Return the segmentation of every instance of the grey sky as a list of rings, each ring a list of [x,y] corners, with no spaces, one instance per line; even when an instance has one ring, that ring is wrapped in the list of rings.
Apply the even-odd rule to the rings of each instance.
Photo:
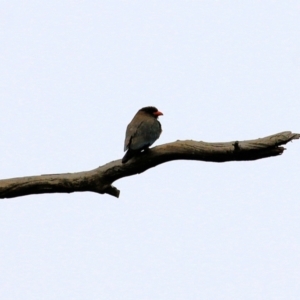
[[[300,133],[300,89],[300,5],[298,1],[3,1],[0,12],[1,65],[0,74],[0,133],[1,141],[0,178],[89,170],[122,157],[126,126],[139,108],[149,105],[157,106],[164,114],[160,119],[164,131],[155,145],[182,139],[190,139],[216,142],[257,138],[287,130]],[[39,195],[0,201],[0,299],[7,299],[205,299],[264,299],[300,299],[300,201],[299,197],[300,173],[299,154],[300,140],[287,145],[284,156],[251,162],[237,162],[220,164],[185,161],[167,163],[136,176],[125,178],[114,183],[121,191],[120,199],[90,193]]]

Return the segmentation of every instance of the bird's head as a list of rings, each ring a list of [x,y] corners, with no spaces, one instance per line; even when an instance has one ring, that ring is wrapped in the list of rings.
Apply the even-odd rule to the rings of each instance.
[[[139,110],[140,111],[155,117],[155,118],[159,118],[157,117],[164,114],[163,113],[159,111],[156,107],[148,106],[150,107],[145,107]]]

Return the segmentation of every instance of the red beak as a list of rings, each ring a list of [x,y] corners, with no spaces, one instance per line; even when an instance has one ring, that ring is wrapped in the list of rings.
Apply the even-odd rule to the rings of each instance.
[[[157,117],[161,115],[163,115],[163,113],[159,111],[155,112],[152,114]]]

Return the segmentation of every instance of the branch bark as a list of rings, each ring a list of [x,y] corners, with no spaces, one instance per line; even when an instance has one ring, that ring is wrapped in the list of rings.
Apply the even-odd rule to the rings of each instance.
[[[191,140],[181,141],[160,145],[142,153],[125,164],[122,164],[120,160],[113,161],[97,168],[93,170],[75,173],[53,174],[25,177],[0,180],[0,199],[17,197],[34,194],[51,193],[61,193],[84,192],[88,191],[103,194],[108,194],[119,198],[120,191],[111,184],[121,178],[141,173],[160,164],[174,160],[194,160],[212,162],[241,161],[250,161],[280,155],[284,152],[285,148],[281,146],[295,139],[299,139],[300,135],[287,131],[254,140],[242,141],[237,141],[222,143],[208,143],[200,141],[198,142]]]

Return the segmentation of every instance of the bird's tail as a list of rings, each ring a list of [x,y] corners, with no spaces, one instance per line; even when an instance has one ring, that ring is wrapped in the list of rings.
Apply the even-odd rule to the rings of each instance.
[[[124,164],[134,156],[135,152],[129,149],[125,154],[123,158],[122,159],[122,163]]]

